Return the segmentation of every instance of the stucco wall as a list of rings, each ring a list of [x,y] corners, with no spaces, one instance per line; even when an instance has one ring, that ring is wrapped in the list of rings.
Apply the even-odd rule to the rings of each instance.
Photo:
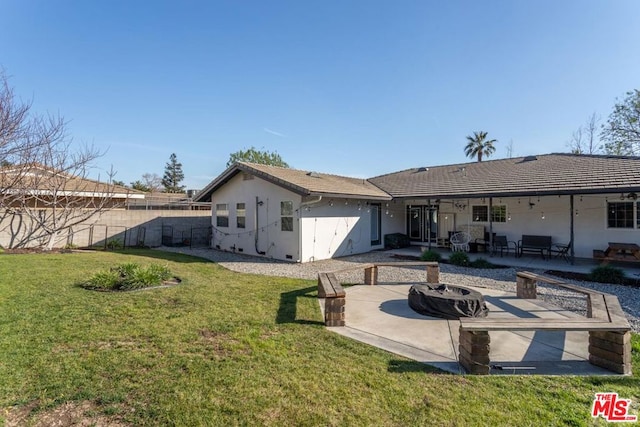
[[[301,202],[301,196],[283,188],[270,183],[260,178],[246,179],[244,174],[238,174],[213,194],[212,199],[212,213],[213,237],[212,246],[221,250],[241,252],[252,255],[261,255],[277,259],[296,261],[300,258],[298,233],[300,225],[297,211]],[[280,203],[284,201],[292,201],[294,210],[293,231],[281,231]],[[229,208],[229,227],[217,226],[215,209],[217,204],[227,204]],[[237,228],[237,203],[244,203],[246,215],[245,228]],[[256,198],[260,204],[256,206]]]
[[[574,196],[574,211],[570,212],[570,197],[564,196],[509,198],[493,198],[493,205],[506,205],[509,219],[505,222],[493,222],[492,226],[493,232],[499,235],[506,235],[508,240],[518,242],[523,234],[551,235],[554,243],[570,243],[570,227],[571,215],[574,219],[574,244],[575,256],[583,258],[592,258],[594,249],[605,249],[609,241],[635,243],[640,243],[640,229],[619,229],[607,227],[607,200],[614,202],[619,201],[619,196],[613,195],[606,196],[602,195]],[[473,221],[471,213],[474,205],[488,205],[488,199],[461,199],[456,202],[466,205],[464,209],[454,208],[452,201],[441,201],[439,212],[441,217],[455,215],[456,229],[462,229],[467,224],[484,226],[488,232],[490,223]],[[407,204],[420,204],[419,200],[407,201]],[[448,229],[443,225],[440,229],[440,235]],[[404,225],[406,231],[406,214]],[[453,229],[450,223],[447,227]]]

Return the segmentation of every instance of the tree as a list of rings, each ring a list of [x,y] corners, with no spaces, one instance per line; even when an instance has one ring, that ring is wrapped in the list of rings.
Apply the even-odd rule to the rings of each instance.
[[[163,187],[163,182],[161,178],[157,174],[153,173],[144,173],[142,176],[142,180],[137,180],[131,183],[131,188],[138,191],[149,192],[159,192]]]
[[[626,93],[626,98],[616,104],[606,123],[602,128],[601,137],[605,142],[604,147],[606,154],[629,155],[636,155],[640,154],[640,90],[635,89]]]
[[[131,182],[131,187],[133,190],[145,192],[151,192],[151,189],[145,184],[141,181],[139,180],[135,180],[137,181]]]
[[[113,184],[106,184],[86,178],[95,160],[104,154],[89,145],[76,149],[67,135],[65,120],[59,116],[34,114],[31,110],[31,105],[17,100],[5,74],[0,69],[0,231],[9,235],[9,248],[27,247],[36,245],[50,249],[57,243],[57,238],[60,233],[88,220],[113,205]],[[111,170],[107,182],[111,182],[114,174]]]
[[[125,185],[124,181],[118,180],[114,180],[112,181],[113,185],[117,186],[126,187],[126,183]]]
[[[577,130],[572,133],[571,139],[567,144],[573,154],[595,154],[601,151],[601,145],[597,135],[598,124],[601,118],[594,112],[588,118],[584,126],[579,126]]]
[[[144,173],[142,176],[142,181],[147,188],[148,186],[150,192],[159,192],[162,190],[163,186],[162,178],[154,173]]]
[[[277,152],[273,152],[258,150],[253,146],[246,150],[240,150],[231,154],[227,163],[227,167],[228,167],[237,162],[241,161],[260,164],[289,168],[289,166],[281,157]]]
[[[465,147],[464,151],[466,156],[472,158],[477,157],[477,161],[481,163],[483,156],[488,157],[495,152],[495,148],[493,144],[498,141],[494,139],[490,140],[486,140],[487,136],[487,132],[480,131],[478,132],[474,132],[474,136],[467,136],[468,143]]]
[[[184,178],[184,175],[182,171],[182,164],[177,161],[177,157],[175,153],[171,153],[170,159],[168,163],[166,163],[164,175],[161,182],[164,187],[166,193],[180,193],[184,192],[185,186],[181,186],[180,184]]]

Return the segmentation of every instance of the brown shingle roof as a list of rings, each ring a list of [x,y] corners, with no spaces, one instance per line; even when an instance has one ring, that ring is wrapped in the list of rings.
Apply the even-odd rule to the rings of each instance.
[[[396,198],[408,198],[413,197],[428,198],[490,196],[515,196],[522,195],[610,193],[632,191],[640,192],[640,157],[607,156],[601,155],[547,154],[543,155],[504,159],[406,170],[368,179],[374,184]]]
[[[315,196],[319,195],[352,198],[364,198],[378,200],[391,200],[390,196],[369,182],[365,179],[354,178],[328,174],[243,162],[239,162],[230,167],[198,194],[195,200],[200,201],[209,200],[212,193],[222,186],[238,173],[243,172],[256,176],[304,196],[310,195]]]

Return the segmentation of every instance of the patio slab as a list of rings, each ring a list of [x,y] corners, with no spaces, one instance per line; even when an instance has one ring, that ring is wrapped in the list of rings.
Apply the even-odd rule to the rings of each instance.
[[[411,359],[434,366],[448,372],[461,374],[465,372],[458,362],[458,339],[460,322],[456,320],[447,320],[421,315],[413,311],[408,305],[407,298],[411,283],[398,284],[358,285],[346,288],[346,326],[327,328],[333,332]],[[588,332],[538,331],[522,331],[514,332],[498,331],[491,333],[491,374],[583,375],[618,375],[588,363]],[[575,313],[535,300],[517,299],[514,293],[468,286],[483,294],[490,310],[489,317],[502,318],[570,318],[581,317]],[[323,309],[323,299],[320,304]]]

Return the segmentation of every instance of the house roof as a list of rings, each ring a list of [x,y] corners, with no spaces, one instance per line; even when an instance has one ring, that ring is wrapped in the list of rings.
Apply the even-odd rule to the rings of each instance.
[[[374,200],[390,200],[392,197],[365,179],[355,178],[266,165],[244,162],[238,162],[231,166],[196,195],[195,201],[209,201],[213,192],[218,189],[239,173],[248,173],[303,196],[318,196],[352,198],[364,198]]]
[[[555,195],[564,194],[586,194],[628,192],[640,192],[640,157],[565,154],[561,153],[431,167],[415,168],[372,178],[368,180],[395,198],[446,198],[508,196]]]
[[[19,191],[28,190],[42,195],[46,194],[54,189],[58,192],[62,192],[69,196],[90,197],[102,197],[106,194],[113,198],[144,198],[144,193],[124,187],[61,172],[40,164],[35,164],[27,166],[23,165],[7,167],[0,169],[0,191]]]

